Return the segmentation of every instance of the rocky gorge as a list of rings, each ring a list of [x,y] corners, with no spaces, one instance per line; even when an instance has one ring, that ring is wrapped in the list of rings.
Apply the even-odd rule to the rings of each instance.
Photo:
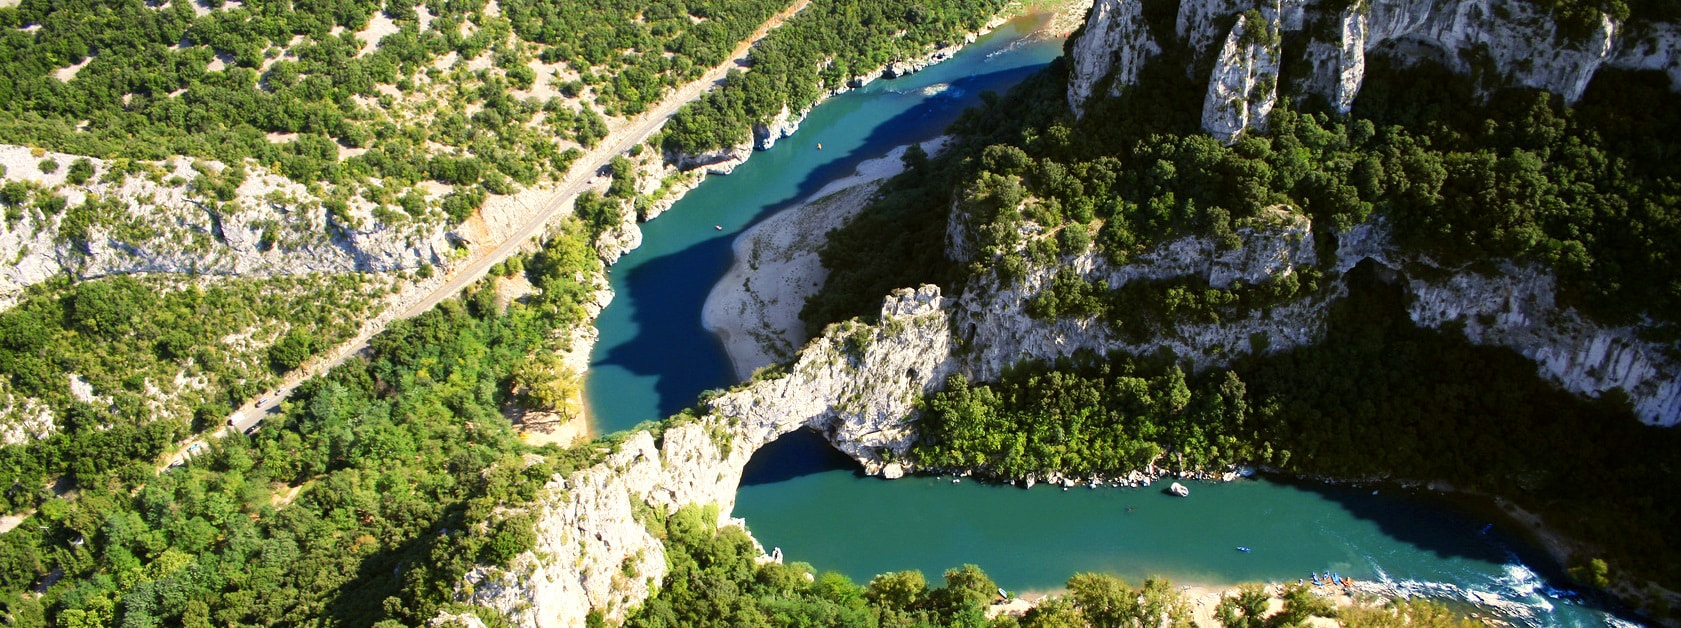
[[[1624,394],[1642,422],[1670,427],[1681,421],[1681,372],[1663,344],[1644,339],[1638,327],[1604,325],[1557,303],[1554,277],[1544,269],[1510,262],[1490,268],[1445,263],[1397,246],[1382,218],[1335,232],[1333,252],[1321,251],[1310,220],[1282,206],[1237,226],[1240,245],[1229,249],[1208,237],[1187,237],[1164,242],[1120,265],[1088,251],[1030,268],[1021,279],[976,278],[960,294],[948,295],[935,286],[902,289],[886,298],[877,323],[838,323],[806,346],[792,363],[703,402],[703,411],[627,437],[597,466],[551,481],[536,504],[538,545],[505,568],[478,568],[458,589],[462,601],[489,606],[519,626],[582,624],[592,612],[614,622],[658,589],[665,572],[663,544],[647,530],[655,511],[669,513],[686,504],[715,504],[727,521],[743,468],[758,448],[793,430],[813,428],[874,474],[893,479],[914,470],[905,457],[915,437],[915,402],[955,373],[987,381],[1021,360],[1067,357],[1081,351],[1145,354],[1165,350],[1198,369],[1216,367],[1239,355],[1309,345],[1323,336],[1327,306],[1347,293],[1341,277],[1362,263],[1376,264],[1407,293],[1409,318],[1423,327],[1461,331],[1471,342],[1508,347],[1535,361],[1538,373],[1577,395]],[[1438,50],[1486,49],[1495,67],[1514,84],[1548,88],[1573,99],[1599,66],[1665,68],[1676,80],[1670,38],[1618,39],[1620,25],[1607,20],[1604,50],[1595,56],[1567,43],[1528,7],[1464,3],[1442,13],[1432,4],[1358,3],[1341,12],[1335,62],[1317,68],[1306,84],[1346,109],[1360,85],[1365,52],[1434,54]],[[1115,334],[1101,321],[1086,318],[1034,319],[1025,304],[1062,271],[1117,287],[1131,282],[1194,277],[1217,289],[1278,279],[1311,267],[1328,277],[1318,292],[1216,324],[1173,322],[1167,332],[1138,343]],[[1303,31],[1313,7],[1304,3],[1249,7],[1215,0],[1180,4],[1177,35],[1215,57],[1202,119],[1206,130],[1223,140],[1263,126],[1276,97],[1280,33]],[[1073,43],[1069,103],[1078,113],[1090,98],[1124,89],[1145,59],[1161,51],[1135,1],[1098,0],[1082,37]],[[966,226],[954,219],[946,243],[957,258],[965,257]],[[1522,56],[1519,44],[1553,48]],[[1235,16],[1229,30],[1217,26]]]
[[[1203,368],[1254,350],[1276,351],[1313,342],[1323,331],[1327,304],[1345,292],[1338,282],[1295,302],[1220,325],[1181,324],[1142,345],[1113,336],[1100,321],[1067,319],[1046,323],[1026,315],[1025,302],[1057,269],[1036,267],[1020,284],[971,286],[964,294],[949,298],[935,286],[900,290],[886,299],[876,324],[849,322],[833,326],[803,349],[793,364],[706,402],[702,417],[673,420],[661,433],[634,433],[601,465],[549,483],[537,504],[539,548],[518,558],[510,569],[482,568],[470,575],[461,591],[466,601],[491,606],[523,626],[576,624],[594,610],[616,620],[656,589],[664,573],[663,546],[643,526],[653,509],[670,512],[686,504],[716,504],[727,521],[744,466],[758,448],[798,428],[817,430],[871,473],[894,479],[914,470],[906,455],[915,438],[915,402],[957,372],[982,381],[1023,359],[1056,359],[1079,351],[1147,353],[1165,348]],[[1515,267],[1499,277],[1432,267],[1433,273],[1414,272],[1430,261],[1401,256],[1387,240],[1381,222],[1359,226],[1342,234],[1334,267],[1340,274],[1369,259],[1391,270],[1412,296],[1409,314],[1424,326],[1462,325],[1472,341],[1504,344],[1538,360],[1541,372],[1582,395],[1622,389],[1649,422],[1673,425],[1678,396],[1675,369],[1630,330],[1598,327],[1574,312],[1551,310],[1551,283],[1545,273]],[[1221,287],[1295,272],[1317,259],[1309,223],[1303,218],[1282,216],[1237,230],[1245,245],[1225,252],[1203,237],[1167,242],[1131,263],[1116,267],[1089,253],[1065,259],[1059,267],[1120,283],[1192,275]]]

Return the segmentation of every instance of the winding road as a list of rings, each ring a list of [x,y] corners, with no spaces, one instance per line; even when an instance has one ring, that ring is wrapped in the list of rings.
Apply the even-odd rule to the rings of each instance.
[[[265,415],[276,411],[302,381],[324,373],[367,348],[370,339],[384,330],[392,321],[420,315],[485,276],[490,268],[520,250],[528,242],[543,233],[551,220],[566,213],[572,200],[588,188],[592,178],[616,156],[627,152],[661,128],[683,105],[695,100],[722,82],[730,70],[741,68],[753,46],[809,4],[811,0],[797,0],[765,22],[733,50],[729,58],[695,80],[681,86],[652,107],[613,130],[596,146],[577,159],[544,203],[527,214],[518,228],[500,242],[471,243],[469,257],[445,270],[434,288],[409,295],[388,307],[385,314],[366,322],[354,338],[314,357],[300,367],[284,375],[278,388],[262,393],[233,412],[223,426],[211,432],[187,439],[167,458],[164,467],[182,463],[189,450],[206,438],[221,438],[230,428],[244,431],[257,426]]]

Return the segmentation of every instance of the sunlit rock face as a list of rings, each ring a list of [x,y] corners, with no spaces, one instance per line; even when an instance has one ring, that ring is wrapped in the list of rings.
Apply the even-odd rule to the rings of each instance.
[[[1431,59],[1458,73],[1477,77],[1488,86],[1519,86],[1555,92],[1571,103],[1580,98],[1593,75],[1602,67],[1667,71],[1672,81],[1681,86],[1681,29],[1669,24],[1624,25],[1606,16],[1584,35],[1566,36],[1546,13],[1527,0],[1358,0],[1351,2],[1297,0],[1186,0],[1178,5],[1174,41],[1157,41],[1142,16],[1142,0],[1100,0],[1093,6],[1084,29],[1070,45],[1069,103],[1076,115],[1082,115],[1092,97],[1105,93],[1112,95],[1135,83],[1143,65],[1165,49],[1181,49],[1194,68],[1206,68],[1207,97],[1203,111],[1203,127],[1226,142],[1247,129],[1263,129],[1276,95],[1278,68],[1296,59],[1283,59],[1269,32],[1308,37],[1301,59],[1309,69],[1300,86],[1307,92],[1324,96],[1339,113],[1348,111],[1362,86],[1368,54],[1384,54],[1403,62]]]

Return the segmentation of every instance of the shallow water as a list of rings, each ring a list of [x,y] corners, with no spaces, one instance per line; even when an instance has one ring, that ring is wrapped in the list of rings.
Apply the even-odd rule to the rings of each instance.
[[[1023,591],[1055,589],[1079,571],[1105,571],[1135,581],[1154,574],[1181,582],[1220,585],[1251,581],[1289,581],[1329,570],[1365,581],[1386,580],[1403,589],[1446,599],[1496,601],[1503,616],[1528,625],[1607,625],[1608,614],[1543,596],[1549,580],[1535,573],[1520,545],[1479,519],[1419,496],[1264,480],[1191,485],[1191,498],[1172,498],[1155,489],[1037,487],[1030,490],[929,476],[887,481],[860,476],[854,464],[803,431],[761,450],[750,466],[734,510],[767,548],[780,547],[789,560],[841,572],[861,582],[884,571],[919,569],[932,576],[961,563],[977,563],[1006,588]],[[741,231],[894,147],[934,137],[984,90],[1003,91],[1060,54],[1061,40],[1023,35],[1037,28],[1033,20],[1017,20],[939,65],[903,79],[878,82],[828,101],[813,111],[797,134],[754,156],[729,176],[710,178],[662,217],[643,225],[645,242],[608,272],[616,297],[597,322],[601,334],[585,384],[597,431],[610,432],[673,414],[706,390],[737,384],[722,344],[700,324],[704,298],[731,264],[731,242]]]

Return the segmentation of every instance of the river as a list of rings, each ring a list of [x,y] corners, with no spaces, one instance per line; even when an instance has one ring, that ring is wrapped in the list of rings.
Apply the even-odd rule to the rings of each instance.
[[[1604,612],[1543,595],[1558,574],[1539,575],[1529,552],[1499,529],[1428,497],[1271,480],[1191,485],[1192,497],[1180,500],[1150,489],[1036,487],[1032,490],[923,476],[890,481],[868,478],[814,435],[799,432],[761,450],[747,470],[735,510],[767,548],[780,547],[790,561],[802,561],[864,581],[882,572],[918,568],[936,579],[944,569],[965,563],[977,563],[1004,587],[1018,591],[1052,590],[1078,571],[1105,571],[1136,582],[1149,575],[1214,586],[1253,581],[1291,581],[1330,570],[1364,580],[1382,580],[1443,599],[1496,601],[1502,616],[1530,625],[1602,626],[1615,620]],[[1061,54],[1062,39],[1032,34],[1044,19],[1033,16],[1012,21],[945,62],[905,78],[875,83],[831,99],[811,112],[798,133],[750,159],[728,176],[710,178],[658,219],[643,225],[644,243],[608,271],[615,298],[597,321],[600,336],[585,383],[597,432],[612,432],[676,413],[707,390],[738,384],[721,343],[701,325],[701,310],[709,291],[729,267],[736,234],[896,146],[932,139],[985,89],[1001,92]]]

